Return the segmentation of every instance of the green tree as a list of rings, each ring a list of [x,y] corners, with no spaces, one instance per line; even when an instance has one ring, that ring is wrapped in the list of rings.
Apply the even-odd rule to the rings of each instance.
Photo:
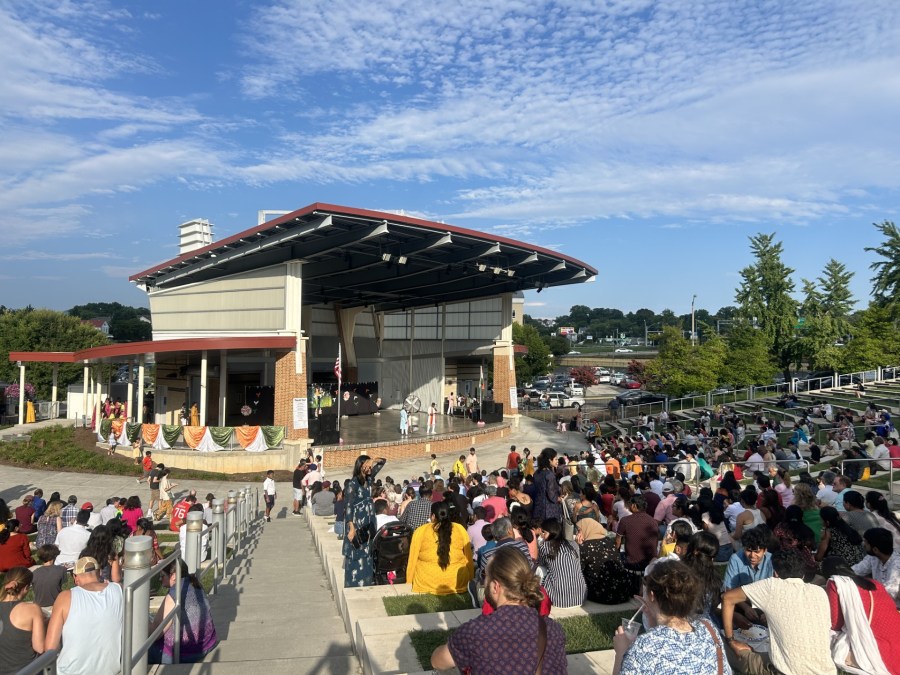
[[[847,270],[845,266],[834,259],[830,259],[823,270],[823,274],[815,282],[803,279],[804,298],[800,305],[800,315],[803,319],[803,325],[798,327],[794,350],[798,366],[805,362],[815,369],[839,369],[842,358],[842,347],[836,345],[847,339],[851,330],[849,315],[853,305],[853,297],[848,285],[854,274]]]
[[[723,377],[726,383],[741,387],[770,384],[778,369],[772,360],[769,350],[767,341],[764,335],[745,321],[738,321],[733,325],[725,341],[727,346],[726,356],[724,364]]]
[[[739,307],[738,316],[756,325],[765,337],[778,366],[783,370],[786,379],[790,379],[790,369],[795,353],[794,338],[798,304],[791,295],[794,290],[794,283],[791,277],[794,271],[782,262],[783,244],[774,240],[774,235],[758,234],[750,238],[751,249],[755,262],[741,270],[742,283],[736,291],[735,297]]]
[[[900,362],[900,336],[894,327],[889,308],[873,302],[866,310],[860,313],[853,328],[853,337],[840,352],[839,369],[844,372],[857,372]]]
[[[900,318],[900,230],[893,222],[885,220],[880,224],[873,224],[885,238],[884,242],[876,247],[866,247],[865,251],[877,254],[882,259],[873,263],[869,266],[876,274],[871,278],[873,285],[872,294],[876,303],[890,310],[890,315],[893,320]]]
[[[125,306],[117,302],[110,303],[91,303],[76,306],[68,310],[68,314],[85,320],[95,318],[104,317],[109,320],[111,337],[117,342],[126,342],[146,340],[150,340],[152,336],[152,329],[149,323],[142,321],[141,317],[150,318],[150,312],[149,308]]]
[[[527,354],[515,356],[515,365],[517,382],[523,383],[537,376],[546,373],[551,364],[551,355],[549,349],[535,327],[531,325],[522,325],[514,323],[512,327],[513,339],[514,344],[523,345],[529,349]]]
[[[567,354],[571,349],[571,343],[567,338],[557,335],[551,335],[551,336],[543,338],[546,345],[550,352],[555,356],[559,356]]]
[[[677,397],[691,391],[707,391],[714,388],[720,382],[726,359],[726,345],[718,336],[714,336],[701,345],[692,347],[679,328],[667,325],[660,336],[660,345],[658,357],[644,366],[644,378],[649,388],[657,388],[669,395]]]
[[[108,344],[108,339],[93,327],[82,323],[79,318],[51,310],[26,308],[21,310],[14,310],[0,315],[0,380],[11,382],[18,380],[17,364],[9,362],[9,352],[14,351],[61,351],[68,352]],[[52,363],[28,363],[26,369],[26,380],[36,386],[38,398],[49,398],[52,383]],[[81,364],[60,364],[58,382],[61,389],[81,379],[83,372]]]

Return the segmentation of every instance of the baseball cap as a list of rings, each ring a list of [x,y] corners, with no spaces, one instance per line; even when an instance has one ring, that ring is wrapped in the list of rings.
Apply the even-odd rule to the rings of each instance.
[[[74,570],[74,574],[77,575],[92,572],[100,571],[100,566],[95,558],[86,556],[86,557],[79,558],[75,564]]]
[[[674,487],[672,483],[670,482],[666,482],[663,486],[662,491],[664,492],[669,491],[667,492],[672,492],[674,491]]]
[[[92,511],[94,507],[92,503],[90,502],[86,502],[82,504],[81,509],[83,510],[87,510]]]

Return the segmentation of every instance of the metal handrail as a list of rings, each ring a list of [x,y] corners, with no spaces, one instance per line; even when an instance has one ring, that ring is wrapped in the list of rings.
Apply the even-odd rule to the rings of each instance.
[[[134,595],[135,589],[147,583],[156,575],[174,561],[180,559],[181,555],[180,544],[176,544],[172,553],[148,570],[137,579],[122,587],[125,594],[125,616],[122,651],[122,664],[121,671],[122,675],[131,675],[132,671],[148,651],[153,644],[166,628],[170,621],[174,621],[174,644],[173,663],[177,664],[180,660],[181,622],[181,587],[182,581],[180,564],[176,564],[175,606],[163,619],[160,624],[138,648],[133,652]]]
[[[57,671],[56,665],[59,654],[58,650],[48,650],[19,670],[15,675],[37,675],[42,672],[45,675],[55,675]]]
[[[219,523],[214,523],[206,527],[200,532],[200,541],[202,542],[204,536],[208,537],[210,551],[210,558],[206,561],[206,565],[205,569],[198,569],[196,575],[199,580],[203,580],[212,568],[214,570],[213,585],[210,595],[215,595],[218,591],[220,572],[219,568],[221,564],[221,575],[224,579],[224,563],[220,559],[218,547],[214,544],[216,537],[220,536],[219,527]]]

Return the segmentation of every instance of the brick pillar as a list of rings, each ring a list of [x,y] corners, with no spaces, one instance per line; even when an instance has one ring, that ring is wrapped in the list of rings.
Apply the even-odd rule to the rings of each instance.
[[[307,385],[307,378],[305,366],[302,373],[297,373],[295,360],[297,352],[293,351],[278,354],[275,367],[274,420],[275,426],[285,426],[285,440],[297,440],[309,438],[308,429],[293,429],[293,398],[308,398]]]
[[[513,359],[511,359],[512,353],[512,344],[496,343],[493,349],[493,397],[495,402],[503,404],[504,416],[515,415],[519,412],[513,408],[510,399],[510,388],[517,386]]]

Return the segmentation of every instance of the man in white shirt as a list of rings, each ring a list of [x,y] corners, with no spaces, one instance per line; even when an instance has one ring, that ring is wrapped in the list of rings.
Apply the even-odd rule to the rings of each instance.
[[[748,458],[745,464],[745,467],[748,472],[752,473],[756,471],[765,471],[765,464],[764,459],[757,448]]]
[[[90,517],[90,511],[80,510],[76,515],[76,522],[69,527],[65,528],[58,533],[54,543],[61,551],[55,560],[55,564],[70,567],[77,561],[90,536],[90,532],[86,527]]]
[[[820,508],[826,506],[834,506],[837,499],[837,495],[834,491],[833,485],[836,477],[833,472],[826,470],[820,474],[819,479],[821,486],[816,495],[817,502]]]
[[[376,533],[383,525],[393,522],[399,522],[397,517],[386,513],[388,508],[388,504],[386,500],[381,500],[381,499],[374,502],[374,509],[376,517]]]
[[[271,522],[270,514],[273,507],[274,507],[276,495],[276,489],[273,469],[266,472],[266,478],[263,484],[263,490],[266,509],[265,510],[265,516],[266,522]]]
[[[477,455],[474,447],[471,447],[468,455],[465,460],[465,464],[467,472],[470,475],[478,474],[479,472]]]
[[[892,534],[884,528],[878,527],[867,530],[863,535],[863,542],[867,555],[858,563],[851,567],[856,574],[869,577],[881,583],[899,608],[898,593],[900,593],[900,554],[894,550]]]
[[[118,511],[116,506],[118,502],[118,497],[113,497],[106,500],[106,505],[99,511],[101,522],[101,524],[106,525],[109,521],[114,519],[117,517]]]
[[[870,455],[877,463],[879,470],[888,471],[890,470],[890,454],[884,439],[880,437],[876,437],[873,442],[875,448],[871,451]]]

